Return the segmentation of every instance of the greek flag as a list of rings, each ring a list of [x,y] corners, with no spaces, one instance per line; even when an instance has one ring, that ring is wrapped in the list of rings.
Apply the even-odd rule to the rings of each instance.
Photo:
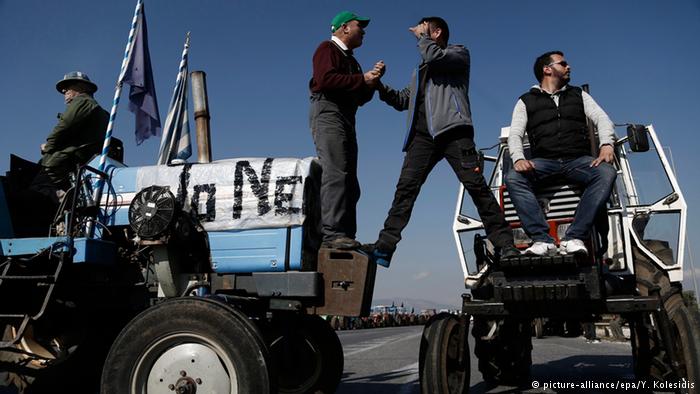
[[[187,59],[190,39],[188,33],[186,38],[175,86],[163,130],[159,154],[158,164],[168,164],[174,159],[180,159],[185,160],[190,157],[192,152],[188,116],[188,94],[187,90],[188,76],[188,64]]]
[[[127,53],[129,62],[123,72],[124,73],[120,81],[131,86],[129,94],[129,110],[136,114],[136,142],[138,146],[146,139],[157,134],[161,128],[159,112],[157,103],[156,92],[148,46],[147,27],[143,3],[139,1],[136,14],[132,26],[129,39],[131,47]]]

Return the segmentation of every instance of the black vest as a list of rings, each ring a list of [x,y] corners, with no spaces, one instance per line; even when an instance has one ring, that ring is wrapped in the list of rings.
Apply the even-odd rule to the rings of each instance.
[[[526,106],[528,121],[526,126],[532,158],[563,159],[571,159],[586,155],[591,155],[590,141],[586,124],[586,117],[583,105],[582,91],[580,87],[569,86],[559,94],[559,104],[558,108],[549,93],[534,88],[520,97]]]

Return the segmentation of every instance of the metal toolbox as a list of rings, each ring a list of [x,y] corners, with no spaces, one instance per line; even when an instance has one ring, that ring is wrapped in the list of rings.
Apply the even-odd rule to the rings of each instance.
[[[353,316],[368,316],[370,311],[377,265],[371,262],[366,255],[355,251],[346,251],[334,249],[320,249],[318,257],[318,270],[322,275],[323,290],[324,296],[320,298],[326,302],[314,308],[314,313],[322,315]]]

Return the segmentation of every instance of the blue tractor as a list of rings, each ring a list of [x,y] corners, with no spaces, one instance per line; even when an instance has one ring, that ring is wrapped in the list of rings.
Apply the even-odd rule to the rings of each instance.
[[[10,171],[0,179],[0,318],[4,328],[0,351],[0,379],[19,392],[92,392],[113,393],[193,393],[203,390],[220,393],[291,393],[334,392],[343,371],[343,349],[333,329],[317,315],[368,316],[376,267],[361,253],[320,248],[318,188],[321,170],[314,158],[298,159],[251,158],[171,165],[127,167],[118,158],[109,158],[104,171],[97,170],[97,158],[72,175],[72,185],[57,207],[26,192],[37,166],[13,156]],[[96,187],[103,187],[99,201],[94,200]]]

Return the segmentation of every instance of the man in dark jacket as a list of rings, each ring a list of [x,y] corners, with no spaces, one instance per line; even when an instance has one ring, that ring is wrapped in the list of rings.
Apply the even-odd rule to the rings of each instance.
[[[323,242],[322,247],[344,249],[354,249],[361,245],[355,240],[356,228],[356,206],[360,196],[360,189],[357,177],[357,161],[358,151],[355,126],[355,115],[358,107],[371,100],[379,76],[382,71],[380,66],[364,74],[358,62],[353,56],[353,50],[363,44],[364,28],[369,24],[369,19],[344,10],[336,15],[331,24],[332,38],[319,44],[313,56],[313,75],[309,83],[311,94],[310,123],[313,138],[322,169],[321,192],[321,207]]]
[[[77,71],[68,74],[56,84],[56,89],[63,95],[67,106],[65,111],[59,115],[58,123],[41,146],[42,157],[39,163],[42,167],[39,177],[46,177],[58,189],[68,189],[68,174],[75,170],[76,166],[84,164],[95,154],[100,152],[109,119],[109,113],[99,106],[93,96],[98,87],[84,73]]]
[[[474,133],[468,96],[470,63],[469,51],[461,45],[448,45],[449,31],[447,23],[440,17],[428,17],[422,19],[416,26],[409,29],[418,40],[418,50],[422,60],[413,75],[410,86],[400,91],[380,83],[378,88],[380,99],[400,111],[408,109],[408,129],[403,148],[406,154],[393,201],[383,228],[375,244],[365,245],[364,249],[375,262],[388,267],[392,256],[401,237],[401,232],[407,225],[415,202],[422,186],[433,167],[445,157],[470,195],[483,222],[488,238],[496,248],[500,249],[502,257],[511,257],[520,254],[513,245],[513,236],[496,200],[484,179],[473,139]]]
[[[510,197],[516,209],[524,230],[534,242],[526,251],[527,254],[548,255],[558,253],[553,237],[549,234],[549,225],[533,191],[535,185],[552,176],[562,177],[568,182],[579,184],[585,189],[572,222],[560,243],[560,253],[565,254],[587,254],[585,243],[598,212],[603,209],[610,195],[616,176],[616,171],[610,163],[614,160],[614,124],[588,93],[577,87],[569,85],[571,68],[561,51],[550,51],[538,57],[534,65],[534,73],[539,83],[519,98],[514,110],[508,140],[509,152],[514,165],[506,176],[506,182]],[[599,141],[599,153],[596,158],[592,157],[591,144],[586,123],[587,117],[597,126]],[[522,141],[526,132],[530,146],[530,159],[526,158]]]

